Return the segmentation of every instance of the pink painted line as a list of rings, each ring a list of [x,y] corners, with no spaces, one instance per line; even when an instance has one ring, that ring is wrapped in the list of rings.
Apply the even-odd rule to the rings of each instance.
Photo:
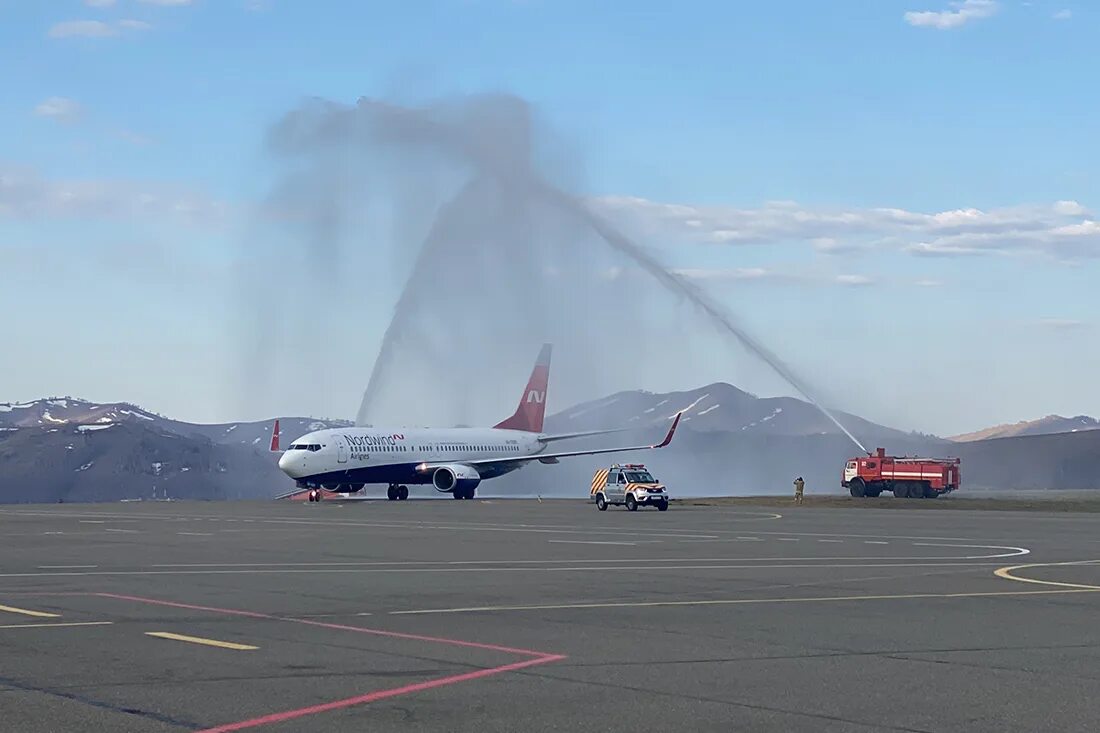
[[[289,622],[331,629],[400,639],[444,644],[526,656],[545,657],[546,653],[537,651],[504,646],[439,637],[420,635],[355,626],[345,625],[291,617],[285,617],[255,612],[183,603],[149,598],[108,593],[96,593],[97,596],[148,604],[256,618]]]
[[[303,717],[370,703],[390,698],[424,691],[474,680],[561,660],[565,656],[555,655],[544,655],[537,658],[463,674],[450,676],[371,693],[303,708],[276,713],[202,730],[197,733],[229,733],[250,728],[279,723]]]

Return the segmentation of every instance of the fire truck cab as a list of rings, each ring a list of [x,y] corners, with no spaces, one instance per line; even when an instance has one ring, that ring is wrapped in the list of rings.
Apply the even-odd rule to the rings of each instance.
[[[654,506],[660,511],[667,511],[669,502],[665,486],[657,481],[643,464],[613,464],[610,468],[600,469],[595,472],[592,482],[590,495],[600,511],[605,511],[609,505],[623,505],[630,511],[635,511],[641,505]]]

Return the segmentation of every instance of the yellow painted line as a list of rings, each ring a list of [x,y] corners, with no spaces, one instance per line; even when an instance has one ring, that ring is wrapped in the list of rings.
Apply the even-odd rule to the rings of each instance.
[[[389,615],[415,615],[507,611],[589,609],[736,605],[780,603],[804,603],[850,601],[898,600],[944,598],[959,598],[1043,595],[1092,592],[1100,591],[1100,587],[1087,586],[1082,588],[1050,590],[953,593],[932,593],[877,595],[770,598],[694,600],[674,601],[626,602],[559,604],[515,606],[499,606],[393,611]]]
[[[114,622],[106,621],[99,621],[95,622],[73,622],[51,623],[12,624],[10,625],[0,625],[0,629],[40,628],[74,627],[111,625]]]
[[[1100,586],[1093,585],[1061,582],[1037,579],[1015,575],[1014,571],[1024,570],[1029,568],[1058,567],[1094,564],[1100,562],[1096,560],[1087,560],[1083,561],[1076,561],[1053,563],[1038,563],[1019,565],[1000,568],[994,571],[995,575],[1004,579],[1026,583],[1093,591],[1100,591]]]
[[[198,644],[236,650],[255,650],[259,648],[254,646],[210,639],[177,634],[169,632],[144,632],[149,636]]]
[[[0,612],[5,612],[41,618],[56,618],[60,617],[60,614],[51,613],[31,610],[8,606],[0,605]]]

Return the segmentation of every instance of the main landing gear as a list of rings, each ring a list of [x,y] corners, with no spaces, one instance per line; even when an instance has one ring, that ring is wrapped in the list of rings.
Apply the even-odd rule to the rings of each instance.
[[[471,500],[475,498],[475,488],[461,489],[456,488],[452,493],[453,498],[457,500]]]
[[[408,500],[409,493],[408,486],[392,484],[388,487],[387,496],[390,501],[398,500]]]

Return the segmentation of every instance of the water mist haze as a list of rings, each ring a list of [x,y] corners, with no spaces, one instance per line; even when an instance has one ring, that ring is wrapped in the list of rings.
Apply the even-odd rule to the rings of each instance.
[[[487,424],[510,413],[541,342],[555,344],[550,410],[644,384],[655,368],[676,369],[677,356],[717,334],[736,342],[738,356],[759,359],[795,391],[820,407],[858,446],[859,442],[822,407],[815,390],[694,283],[678,275],[592,209],[576,191],[579,171],[564,164],[560,144],[525,101],[511,94],[454,97],[412,108],[363,97],[354,106],[315,99],[287,113],[270,131],[267,148],[276,164],[276,181],[246,244],[243,292],[253,310],[245,354],[244,401],[283,404],[273,394],[283,388],[350,401],[352,387],[364,389],[361,399],[344,410],[362,424],[426,425]],[[292,288],[296,307],[278,309]]]

